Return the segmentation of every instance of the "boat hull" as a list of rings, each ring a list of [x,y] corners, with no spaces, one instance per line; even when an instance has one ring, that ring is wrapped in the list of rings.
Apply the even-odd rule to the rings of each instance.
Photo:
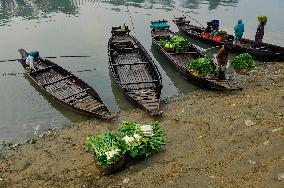
[[[217,41],[206,38],[201,37],[200,34],[206,29],[197,26],[191,25],[186,25],[178,24],[174,21],[177,25],[178,28],[180,32],[192,38],[212,45],[219,46],[223,45],[226,43],[230,43],[232,46],[231,51],[237,53],[249,53],[255,59],[262,61],[284,61],[284,48],[282,47],[266,43],[262,43],[260,47],[258,48],[253,47],[256,46],[255,41],[247,39],[242,38],[240,41],[240,46],[239,44],[237,45],[233,44],[234,38],[234,36],[230,35],[229,34],[227,39],[223,41]]]

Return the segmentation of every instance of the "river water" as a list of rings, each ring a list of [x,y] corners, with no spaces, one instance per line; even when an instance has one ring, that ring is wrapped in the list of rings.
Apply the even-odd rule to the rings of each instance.
[[[90,55],[90,58],[58,58],[53,61],[71,71],[96,89],[110,110],[117,111],[124,109],[133,108],[112,78],[108,69],[107,42],[110,36],[110,30],[112,26],[118,26],[124,23],[132,27],[129,11],[133,21],[134,30],[132,34],[138,38],[154,59],[162,75],[164,87],[162,91],[162,99],[192,91],[195,87],[180,77],[152,45],[149,26],[150,20],[163,19],[171,20],[175,16],[183,16],[183,13],[174,8],[184,11],[204,25],[210,19],[221,19],[221,28],[232,33],[234,25],[239,18],[243,19],[245,23],[245,33],[244,37],[253,39],[257,25],[257,15],[268,15],[268,22],[266,26],[264,41],[284,46],[283,38],[284,34],[283,14],[284,0],[157,0],[59,0],[0,0],[0,60],[13,59],[20,57],[16,50],[23,48],[29,50],[36,49],[40,51],[41,56],[84,55]],[[52,128],[59,128],[67,124],[86,120],[87,117],[77,114],[57,104],[43,94],[24,76],[22,66],[15,62],[0,62],[0,140],[16,142],[33,136]],[[207,45],[193,41],[206,49]],[[178,30],[171,22],[173,31]],[[209,56],[216,52],[211,51]]]

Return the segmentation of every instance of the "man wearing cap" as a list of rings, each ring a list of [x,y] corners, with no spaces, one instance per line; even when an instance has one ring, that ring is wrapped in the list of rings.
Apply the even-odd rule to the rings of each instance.
[[[39,52],[37,51],[32,51],[28,53],[28,57],[26,59],[26,63],[30,68],[31,70],[36,71],[37,67],[37,63],[36,63],[39,57]]]

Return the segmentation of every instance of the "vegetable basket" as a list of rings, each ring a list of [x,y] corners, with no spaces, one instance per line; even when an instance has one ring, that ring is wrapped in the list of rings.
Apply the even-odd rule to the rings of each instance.
[[[96,156],[94,156],[94,163],[99,172],[104,175],[109,175],[119,171],[119,170],[123,169],[126,165],[126,164],[128,157],[126,156],[122,156],[122,158],[115,162],[112,166],[108,168],[104,168],[97,164]]]

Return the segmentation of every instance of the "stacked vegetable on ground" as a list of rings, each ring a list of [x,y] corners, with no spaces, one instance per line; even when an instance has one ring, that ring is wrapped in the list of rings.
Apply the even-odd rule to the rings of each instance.
[[[122,138],[122,149],[127,152],[126,153],[132,157],[146,157],[160,150],[162,145],[165,143],[165,136],[159,125],[160,124],[156,122],[149,125],[141,125],[135,122],[124,122],[119,125],[121,126],[120,127],[119,132]]]
[[[160,41],[160,45],[168,52],[182,53],[187,51],[189,49],[189,45],[190,45],[187,39],[181,36],[175,35],[169,40],[162,40]]]
[[[238,55],[233,59],[232,63],[232,67],[239,73],[244,73],[253,68],[255,68],[256,65],[251,55],[247,53],[243,53]]]
[[[124,152],[120,147],[120,139],[117,133],[111,132],[104,132],[94,137],[88,137],[85,145],[87,149],[94,153],[96,164],[102,172],[111,173],[117,169],[123,166],[124,160]]]
[[[192,71],[193,74],[197,76],[206,76],[206,75],[214,72],[214,69],[211,62],[208,58],[198,58],[194,60],[193,59],[192,63],[190,63],[186,65],[189,70]]]
[[[164,145],[165,141],[165,136],[158,122],[153,123],[149,125],[141,125],[135,122],[124,122],[120,124],[119,133],[109,132],[104,132],[94,137],[88,137],[85,146],[89,150],[94,154],[97,167],[101,172],[105,174],[109,174],[113,173],[122,168],[125,164],[127,156],[130,156],[134,158],[139,157],[146,157],[160,150],[162,145]]]

